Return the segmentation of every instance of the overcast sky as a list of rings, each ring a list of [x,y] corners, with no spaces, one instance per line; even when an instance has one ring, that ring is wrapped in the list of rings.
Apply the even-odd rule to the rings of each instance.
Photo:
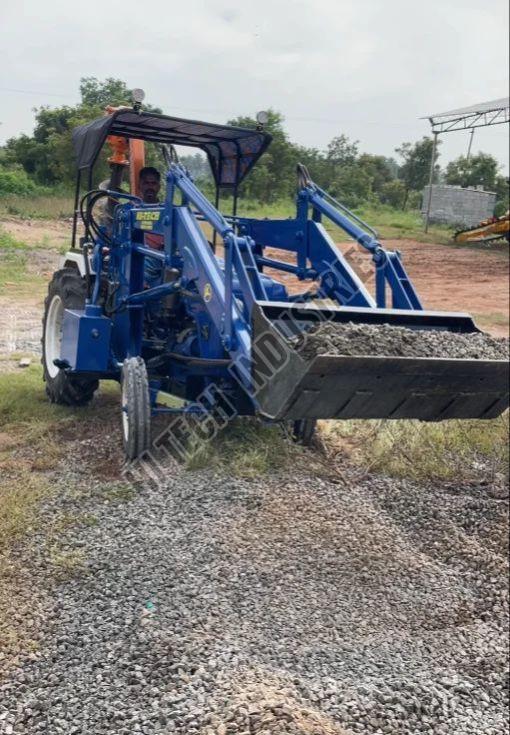
[[[283,112],[292,141],[321,149],[340,132],[360,141],[360,150],[390,156],[402,141],[413,141],[429,133],[429,124],[419,117],[508,95],[508,0],[268,0],[164,0],[111,2],[56,0],[0,0],[0,47],[3,55],[0,71],[0,142],[33,128],[33,107],[45,104],[52,106],[77,103],[80,76],[119,77],[131,87],[144,87],[148,101],[161,107],[166,113],[223,122],[232,117],[270,107]],[[473,149],[492,153],[508,171],[508,125],[476,130]],[[441,164],[467,151],[468,133],[458,132],[443,137]]]

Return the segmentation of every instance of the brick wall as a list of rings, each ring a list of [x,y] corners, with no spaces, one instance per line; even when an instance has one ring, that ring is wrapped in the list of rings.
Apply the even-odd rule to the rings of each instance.
[[[473,226],[485,219],[492,216],[496,199],[496,193],[470,188],[465,189],[460,187],[443,185],[433,185],[430,215],[430,221],[468,227]],[[430,188],[426,186],[423,193],[422,214],[425,215]]]

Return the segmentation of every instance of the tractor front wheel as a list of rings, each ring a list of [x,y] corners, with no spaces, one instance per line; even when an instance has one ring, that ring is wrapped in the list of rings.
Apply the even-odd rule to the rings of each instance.
[[[150,427],[151,409],[148,377],[144,361],[139,357],[125,359],[123,364],[121,385],[122,397],[122,423],[124,450],[127,458],[132,461],[144,453],[150,446]]]
[[[45,305],[42,334],[42,354],[43,376],[46,386],[46,393],[52,403],[74,406],[84,405],[89,402],[98,386],[98,380],[76,375],[70,375],[55,365],[54,360],[60,359],[63,318],[65,309],[75,309],[80,310],[84,308],[86,297],[86,283],[75,268],[64,268],[55,273],[49,285]]]
[[[296,442],[304,446],[310,446],[314,438],[317,424],[316,419],[301,419],[293,422],[292,431],[292,436]]]

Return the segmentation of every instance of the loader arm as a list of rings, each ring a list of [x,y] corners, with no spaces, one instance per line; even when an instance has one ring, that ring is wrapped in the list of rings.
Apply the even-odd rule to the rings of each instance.
[[[143,458],[150,445],[150,416],[165,413],[174,416],[165,435],[180,457],[190,430],[202,439],[234,416],[259,415],[268,421],[297,421],[295,435],[309,439],[314,419],[400,418],[430,420],[496,417],[508,407],[508,367],[504,345],[480,333],[469,315],[425,310],[398,253],[384,248],[373,228],[314,183],[304,166],[299,165],[296,215],[283,221],[237,216],[237,196],[240,186],[272,141],[261,125],[257,129],[188,120],[142,110],[138,91],[132,108],[119,108],[72,131],[77,167],[72,246],[50,284],[45,309],[43,336],[44,379],[50,400],[77,406],[89,401],[100,379],[120,380],[122,387],[122,432],[127,459]],[[136,196],[137,173],[143,162],[143,142],[166,146],[182,145],[201,150],[207,157],[216,189],[216,207],[204,196],[181,165],[167,157],[165,202],[148,204]],[[125,169],[129,147],[131,193],[93,189],[95,167],[105,143],[112,143],[112,187]],[[326,219],[359,245],[342,253],[328,231]],[[229,218],[217,211],[221,189],[233,192],[233,214]],[[213,228],[213,243],[223,242],[224,259],[216,256],[202,229],[203,221]],[[103,198],[113,208],[111,222],[101,223],[94,209]],[[295,276],[304,286],[301,294],[287,280],[274,278],[274,270]],[[156,239],[163,249],[151,249]]]
[[[388,253],[359,220],[332,204],[325,193],[308,185],[299,194],[297,220],[277,223],[242,219],[235,222],[242,236],[236,234],[233,227],[208,201],[179,166],[171,166],[168,176],[168,188],[171,197],[176,186],[185,197],[186,206],[176,208],[177,237],[184,259],[184,282],[195,284],[232,360],[231,368],[254,403],[257,411],[271,420],[331,418],[419,418],[423,420],[440,420],[450,418],[493,418],[508,405],[508,366],[501,361],[326,355],[308,361],[292,348],[289,339],[323,323],[340,323],[384,324],[421,330],[432,329],[469,333],[478,331],[469,315],[424,311],[397,253]],[[257,268],[269,262],[263,255],[263,247],[269,245],[297,251],[296,273],[303,278],[319,276],[324,294],[337,303],[337,307],[319,308],[310,303],[272,302],[267,298]],[[325,215],[352,236],[372,255],[378,276],[377,303],[348,264],[320,223],[320,215]],[[224,240],[225,268],[220,268],[188,204],[192,205]],[[243,296],[241,308],[233,298],[233,275],[238,277]],[[387,285],[392,291],[393,309],[384,308]],[[313,212],[312,220],[307,219],[310,207]]]

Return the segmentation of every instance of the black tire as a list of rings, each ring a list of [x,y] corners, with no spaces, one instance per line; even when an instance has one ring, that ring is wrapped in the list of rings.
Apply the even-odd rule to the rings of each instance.
[[[124,449],[126,456],[129,460],[134,460],[150,448],[150,433],[151,411],[148,375],[144,361],[139,357],[125,359],[123,364],[121,385],[122,391],[122,428]]]
[[[301,419],[293,422],[292,433],[293,439],[298,443],[304,446],[310,446],[312,443],[314,438],[317,425],[317,419]]]
[[[59,356],[60,335],[58,327],[64,309],[84,309],[86,297],[86,285],[76,268],[64,268],[54,273],[48,288],[48,294],[45,301],[42,335],[42,352],[43,378],[46,384],[46,392],[51,402],[71,406],[78,406],[87,404],[92,399],[93,395],[99,384],[98,380],[87,377],[70,375],[53,365],[53,359]]]

